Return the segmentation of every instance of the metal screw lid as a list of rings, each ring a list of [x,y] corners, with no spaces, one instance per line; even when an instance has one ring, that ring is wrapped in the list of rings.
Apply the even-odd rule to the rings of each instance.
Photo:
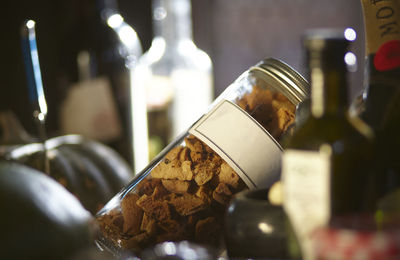
[[[310,91],[310,87],[308,82],[296,71],[284,62],[277,59],[271,58],[267,58],[259,63],[255,66],[250,69],[253,70],[258,70],[269,75],[271,77],[278,82],[281,87],[284,87],[283,92],[289,95],[288,98],[296,105],[302,101],[309,97]]]

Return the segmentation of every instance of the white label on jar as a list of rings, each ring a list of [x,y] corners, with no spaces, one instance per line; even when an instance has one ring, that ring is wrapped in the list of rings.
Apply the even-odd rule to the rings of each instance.
[[[281,155],[282,149],[273,137],[247,113],[235,104],[227,100],[223,100],[215,106],[215,108],[205,115],[197,122],[192,126],[189,132],[201,140],[209,146],[225,160],[239,175],[249,188],[258,188],[270,186],[279,179]]]
[[[284,152],[282,160],[282,178],[284,189],[284,207],[298,237],[302,251],[304,259],[314,259],[310,235],[315,228],[326,225],[330,215],[330,161],[328,153],[320,152],[314,152],[288,149]]]

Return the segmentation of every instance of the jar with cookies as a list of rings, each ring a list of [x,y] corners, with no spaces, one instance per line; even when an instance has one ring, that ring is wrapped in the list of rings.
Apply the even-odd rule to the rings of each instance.
[[[277,59],[268,58],[251,67],[241,75],[215,100],[204,114],[154,158],[145,169],[141,172],[120,192],[99,211],[96,218],[99,228],[97,239],[98,245],[118,256],[128,252],[139,256],[144,249],[166,241],[188,241],[215,249],[219,252],[223,252],[224,246],[222,231],[225,212],[229,203],[235,194],[246,189],[267,188],[280,178],[281,155],[283,150],[280,144],[283,139],[291,133],[296,121],[296,109],[301,102],[308,98],[309,86],[302,76],[285,63]]]

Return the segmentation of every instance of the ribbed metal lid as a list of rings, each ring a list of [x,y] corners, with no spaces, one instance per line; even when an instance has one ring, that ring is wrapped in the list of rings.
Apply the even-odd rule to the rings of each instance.
[[[269,58],[262,61],[250,69],[251,72],[253,70],[260,71],[273,78],[275,82],[280,83],[274,87],[282,88],[280,90],[284,93],[288,95],[287,97],[296,105],[302,101],[309,97],[310,91],[310,87],[308,82],[295,70],[285,63],[277,59]]]

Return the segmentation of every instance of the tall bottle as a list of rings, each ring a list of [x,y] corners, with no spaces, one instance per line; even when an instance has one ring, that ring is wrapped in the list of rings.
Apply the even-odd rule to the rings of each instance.
[[[187,128],[202,114],[213,99],[212,64],[208,55],[203,51],[197,48],[192,39],[191,8],[191,0],[153,0],[153,22],[155,35],[149,50],[140,58],[133,77],[133,89],[138,92],[132,94],[132,102],[142,102],[137,97],[142,95],[140,91],[145,92],[146,100],[150,158],[157,154],[165,145]],[[147,165],[148,158],[135,158],[139,170]],[[136,132],[144,131],[141,123],[135,123],[135,119],[140,121],[143,116],[138,115],[133,117],[134,126],[142,129],[136,129]],[[137,145],[139,150],[145,147]]]
[[[282,160],[282,179],[284,187],[284,206],[287,213],[301,244],[302,254],[305,259],[313,259],[309,236],[315,228],[326,225],[333,217],[357,215],[362,212],[370,212],[372,203],[368,196],[374,197],[374,190],[369,188],[370,184],[374,182],[370,169],[372,146],[372,131],[359,120],[350,118],[348,114],[347,75],[347,69],[344,57],[347,51],[349,43],[343,36],[343,32],[321,31],[316,30],[305,36],[304,45],[306,52],[306,60],[311,83],[311,100],[310,113],[304,123],[296,130],[291,138],[287,140]]]
[[[380,131],[385,123],[385,115],[388,113],[392,106],[393,97],[400,91],[400,3],[396,0],[377,1],[361,0],[363,10],[366,39],[366,52],[365,89],[363,95],[363,103],[358,108],[359,116],[375,130]]]
[[[380,170],[382,173],[381,183],[383,196],[379,205],[397,205],[400,198],[400,159],[398,148],[400,145],[400,117],[399,113],[400,101],[400,1],[396,0],[378,1],[361,0],[363,10],[366,39],[366,45],[365,88],[361,102],[353,106],[356,113],[360,117],[374,129],[377,139],[377,145],[375,158],[379,161]],[[393,202],[393,198],[396,198],[397,202]],[[390,198],[391,204],[386,198]],[[396,207],[398,211],[400,207]]]
[[[125,158],[128,162],[132,161],[130,110],[130,71],[136,59],[141,55],[141,46],[135,31],[125,23],[122,17],[118,12],[115,0],[84,0],[71,2],[71,16],[65,36],[64,44],[60,49],[61,54],[58,84],[63,97],[59,110],[60,117],[60,129],[63,134],[80,134],[92,139],[100,141],[112,147]]]

